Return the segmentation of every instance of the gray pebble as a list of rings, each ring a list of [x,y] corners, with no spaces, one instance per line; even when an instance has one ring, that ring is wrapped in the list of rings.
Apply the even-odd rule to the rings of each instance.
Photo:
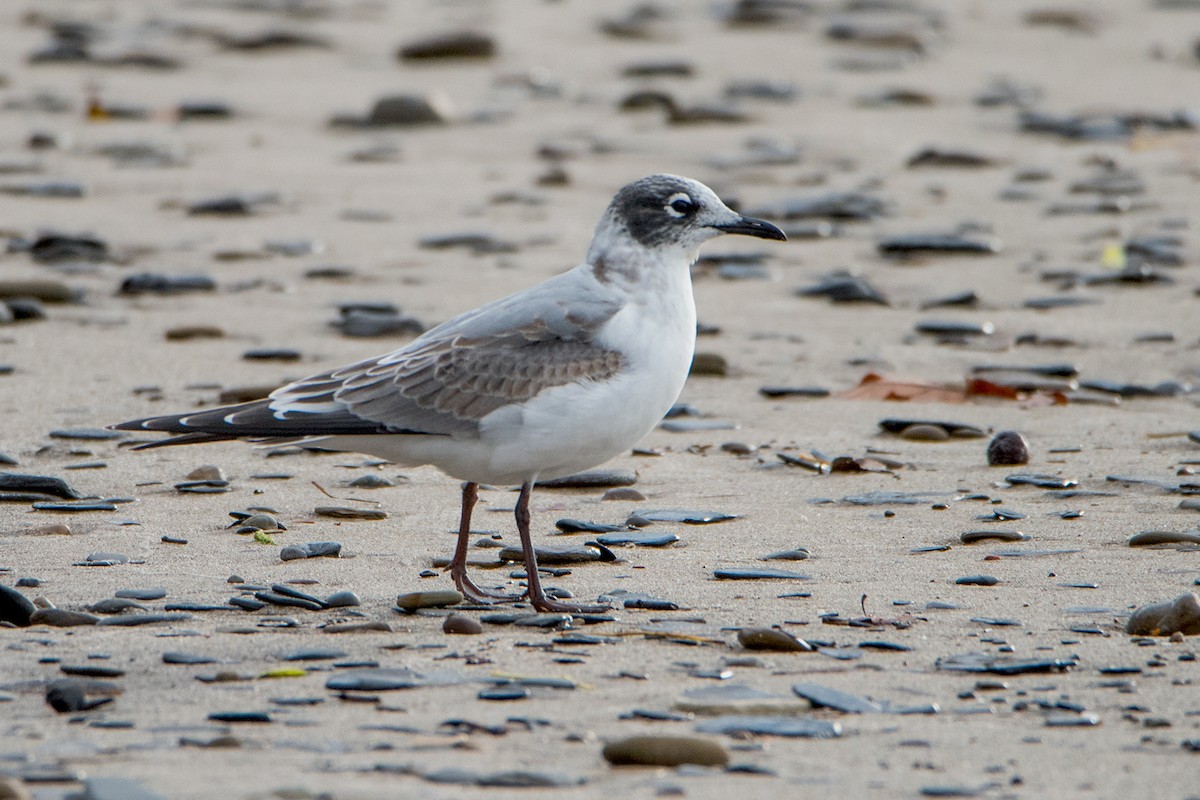
[[[281,560],[285,561],[319,557],[338,557],[342,547],[341,543],[331,541],[327,542],[312,542],[299,545],[293,545],[282,548],[280,555]]]

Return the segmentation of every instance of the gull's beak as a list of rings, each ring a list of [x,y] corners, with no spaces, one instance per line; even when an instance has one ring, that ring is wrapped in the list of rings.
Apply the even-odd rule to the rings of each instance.
[[[747,235],[771,240],[786,241],[787,237],[779,228],[772,224],[763,220],[749,217],[741,217],[733,222],[713,225],[712,227],[724,233]]]

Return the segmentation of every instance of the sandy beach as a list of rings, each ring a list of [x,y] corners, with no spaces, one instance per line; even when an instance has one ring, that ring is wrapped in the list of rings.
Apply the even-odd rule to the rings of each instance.
[[[64,480],[78,499],[115,500],[109,510],[36,509],[30,497],[0,503],[0,585],[43,607],[94,614],[93,625],[0,626],[0,798],[1197,798],[1200,771],[1200,690],[1195,635],[1127,635],[1128,616],[1138,607],[1195,591],[1200,578],[1200,6],[1185,0],[1097,0],[1089,3],[14,2],[0,8],[0,472]],[[710,245],[692,274],[707,374],[692,374],[680,415],[603,468],[634,473],[643,500],[608,488],[540,489],[533,495],[534,531],[539,542],[613,560],[586,560],[544,580],[588,602],[604,596],[614,606],[596,618],[528,626],[529,607],[394,609],[397,595],[453,588],[434,563],[451,555],[459,505],[459,484],[430,468],[399,468],[364,456],[254,447],[240,442],[132,452],[152,435],[103,435],[104,427],[124,420],[251,398],[284,382],[389,351],[425,327],[532,284],[580,262],[597,218],[626,182],[657,171],[702,180],[738,210],[775,221],[791,235],[783,244],[728,236]],[[518,565],[496,561],[499,546],[515,543],[510,487],[486,487],[475,520],[479,575],[519,590]],[[713,742],[726,764],[616,767],[604,748],[640,735]],[[554,524],[566,518],[620,526],[623,533],[677,534],[668,545],[593,547],[594,533],[562,534]],[[323,599],[352,591],[359,604],[318,610],[268,604],[259,611],[229,604],[281,586]],[[1029,442],[1026,465],[989,466],[988,441],[999,431],[1018,431]],[[944,422],[976,428],[975,437],[887,433],[885,419]],[[65,679],[107,703],[56,712],[46,692]],[[354,324],[388,329],[377,336],[347,335],[340,306],[393,303]],[[287,530],[239,534],[230,513],[265,509]],[[423,102],[424,124],[371,111],[382,97]],[[311,542],[339,542],[340,557],[281,560],[282,548]],[[450,32],[469,54],[397,55]],[[680,517],[731,516],[711,524],[660,521],[627,531],[627,519],[681,510]],[[384,519],[341,519],[316,513],[320,506],[387,512]],[[442,630],[449,613],[483,623],[478,635]],[[347,676],[386,676],[397,688],[344,688]],[[210,494],[179,491],[190,476],[219,477]],[[722,579],[728,570],[786,570],[792,576]],[[807,650],[752,649],[754,641],[802,640]],[[141,608],[88,610],[123,593]],[[1143,531],[1167,532],[1167,543],[1131,546]],[[151,625],[120,624],[140,614],[172,614]],[[12,594],[0,596],[0,620],[14,613]]]

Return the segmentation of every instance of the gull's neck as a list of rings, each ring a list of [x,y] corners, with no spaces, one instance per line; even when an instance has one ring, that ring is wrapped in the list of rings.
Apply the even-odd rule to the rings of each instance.
[[[659,288],[668,289],[683,281],[690,291],[690,269],[698,255],[698,248],[687,249],[668,245],[648,248],[635,240],[625,229],[606,218],[600,223],[587,253],[586,264],[598,282],[624,290],[642,292]]]

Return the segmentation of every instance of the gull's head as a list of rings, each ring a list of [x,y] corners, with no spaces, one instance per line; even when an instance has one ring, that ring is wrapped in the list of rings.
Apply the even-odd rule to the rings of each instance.
[[[701,244],[722,234],[740,234],[783,241],[787,238],[780,229],[768,222],[744,216],[732,210],[710,189],[698,181],[670,174],[656,174],[635,181],[622,188],[614,197],[596,229],[593,251],[615,245],[621,239],[631,239],[639,246],[665,254],[679,252],[693,258]]]

